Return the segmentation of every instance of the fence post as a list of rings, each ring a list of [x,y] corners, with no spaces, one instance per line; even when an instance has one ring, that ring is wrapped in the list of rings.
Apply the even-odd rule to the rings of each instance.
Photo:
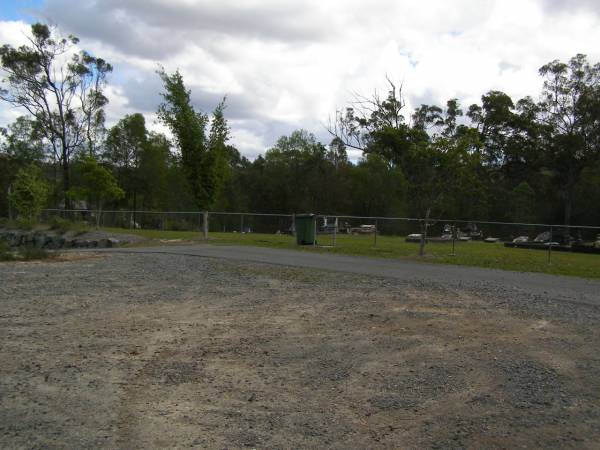
[[[338,219],[339,218],[335,217],[334,222],[333,239],[333,247],[337,246],[336,245],[336,239],[338,223]]]
[[[208,240],[208,211],[204,211],[203,214],[203,230],[204,240]]]
[[[452,252],[451,256],[455,256],[455,245],[457,234],[456,227],[456,223],[454,223],[452,227]]]
[[[243,233],[244,221],[244,216],[245,215],[241,214],[240,223],[240,231],[241,235]]]
[[[375,224],[374,241],[374,247],[377,247],[377,238],[378,226],[378,222],[379,221],[375,220]]]

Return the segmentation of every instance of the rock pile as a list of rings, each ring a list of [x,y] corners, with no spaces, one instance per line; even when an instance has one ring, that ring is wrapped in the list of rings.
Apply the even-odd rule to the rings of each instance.
[[[122,242],[117,239],[110,237],[95,239],[85,239],[67,234],[63,235],[49,231],[34,231],[12,230],[0,230],[0,240],[4,240],[10,248],[14,249],[23,246],[29,246],[46,249],[92,248],[108,248],[117,246],[127,242]]]

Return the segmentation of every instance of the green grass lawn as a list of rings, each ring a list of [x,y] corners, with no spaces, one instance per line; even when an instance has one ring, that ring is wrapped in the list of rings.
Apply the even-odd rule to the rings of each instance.
[[[297,246],[293,237],[288,235],[250,233],[250,234],[210,232],[208,243],[219,245],[231,244],[257,246],[329,253],[334,253],[396,259],[405,259],[435,263],[463,265],[518,271],[537,272],[600,279],[600,255],[585,254],[565,252],[552,252],[550,264],[547,251],[506,248],[500,243],[488,244],[476,241],[456,243],[455,252],[453,257],[451,243],[431,243],[426,246],[426,256],[418,257],[419,244],[405,242],[404,237],[394,236],[378,236],[376,245],[372,236],[337,235],[336,246],[332,248],[333,240],[332,235],[318,235],[319,246]],[[162,240],[180,240],[204,243],[201,233],[180,231],[132,230],[109,228],[105,231],[135,234],[151,239],[158,243]]]

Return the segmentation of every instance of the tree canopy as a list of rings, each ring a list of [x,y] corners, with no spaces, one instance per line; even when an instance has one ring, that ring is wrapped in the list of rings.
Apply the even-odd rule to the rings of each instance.
[[[41,23],[31,25],[31,32],[28,38],[29,44],[16,48],[6,44],[0,47],[0,63],[4,75],[0,89],[0,99],[25,110],[38,125],[38,129],[52,147],[57,160],[63,166],[63,192],[69,191],[70,185],[70,173],[69,169],[71,158],[76,151],[84,149],[92,154],[104,123],[103,107],[109,102],[103,92],[107,74],[112,71],[112,66],[101,58],[95,57],[86,52],[77,50],[78,38],[74,36],[63,37],[59,35],[57,30]]]
[[[554,60],[538,69],[543,83],[541,91],[517,100],[496,89],[484,93],[477,104],[462,105],[456,97],[439,104],[422,104],[410,111],[403,86],[389,79],[386,94],[356,95],[350,103],[336,112],[329,126],[329,144],[321,143],[312,132],[300,128],[280,138],[252,161],[231,144],[225,97],[209,114],[199,110],[181,72],[157,71],[163,85],[162,102],[158,107],[158,118],[169,130],[170,136],[151,131],[142,112],[128,114],[106,130],[104,112],[107,101],[104,91],[112,66],[102,59],[80,49],[76,36],[63,37],[56,29],[39,23],[32,26],[28,44],[17,48],[7,45],[0,47],[3,74],[0,99],[21,108],[26,114],[0,130],[0,216],[9,213],[8,194],[24,184],[25,174],[34,171],[48,187],[41,206],[68,207],[69,198],[85,199],[89,204],[133,211],[142,210],[213,210],[276,213],[313,212],[331,214],[378,216],[446,217],[458,219],[579,224],[595,224],[600,218],[600,66],[579,53],[566,62]],[[97,199],[92,180],[106,182],[108,194]]]

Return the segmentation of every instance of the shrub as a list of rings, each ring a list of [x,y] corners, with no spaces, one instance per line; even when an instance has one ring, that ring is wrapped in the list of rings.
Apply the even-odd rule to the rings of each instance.
[[[26,217],[18,217],[20,218],[16,219],[14,223],[17,229],[24,230],[30,230],[34,229],[37,224],[37,222],[35,219]]]
[[[10,248],[5,240],[0,240],[0,261],[11,261],[15,259],[15,255],[14,254],[10,249]]]
[[[96,228],[99,228],[103,206],[107,201],[118,200],[124,197],[124,192],[117,184],[116,180],[109,170],[102,166],[92,157],[84,157],[77,163],[79,168],[81,180],[79,185],[72,187],[66,194],[71,198],[77,200],[91,200],[96,209]]]
[[[27,261],[32,260],[38,260],[51,258],[55,258],[57,255],[57,253],[48,251],[44,249],[33,246],[24,246],[19,248],[19,254],[20,258]]]
[[[168,219],[164,221],[164,230],[179,231],[194,231],[194,225],[186,220],[174,220]]]
[[[77,222],[68,220],[63,218],[59,216],[52,216],[49,221],[50,229],[54,230],[62,234],[66,233],[71,231],[78,235],[85,233],[89,230],[89,225],[85,222]]]
[[[46,202],[48,193],[48,187],[46,183],[43,179],[42,173],[40,168],[33,163],[19,171],[13,184],[8,199],[10,204],[17,212],[19,218],[28,221],[35,221],[39,216]]]

